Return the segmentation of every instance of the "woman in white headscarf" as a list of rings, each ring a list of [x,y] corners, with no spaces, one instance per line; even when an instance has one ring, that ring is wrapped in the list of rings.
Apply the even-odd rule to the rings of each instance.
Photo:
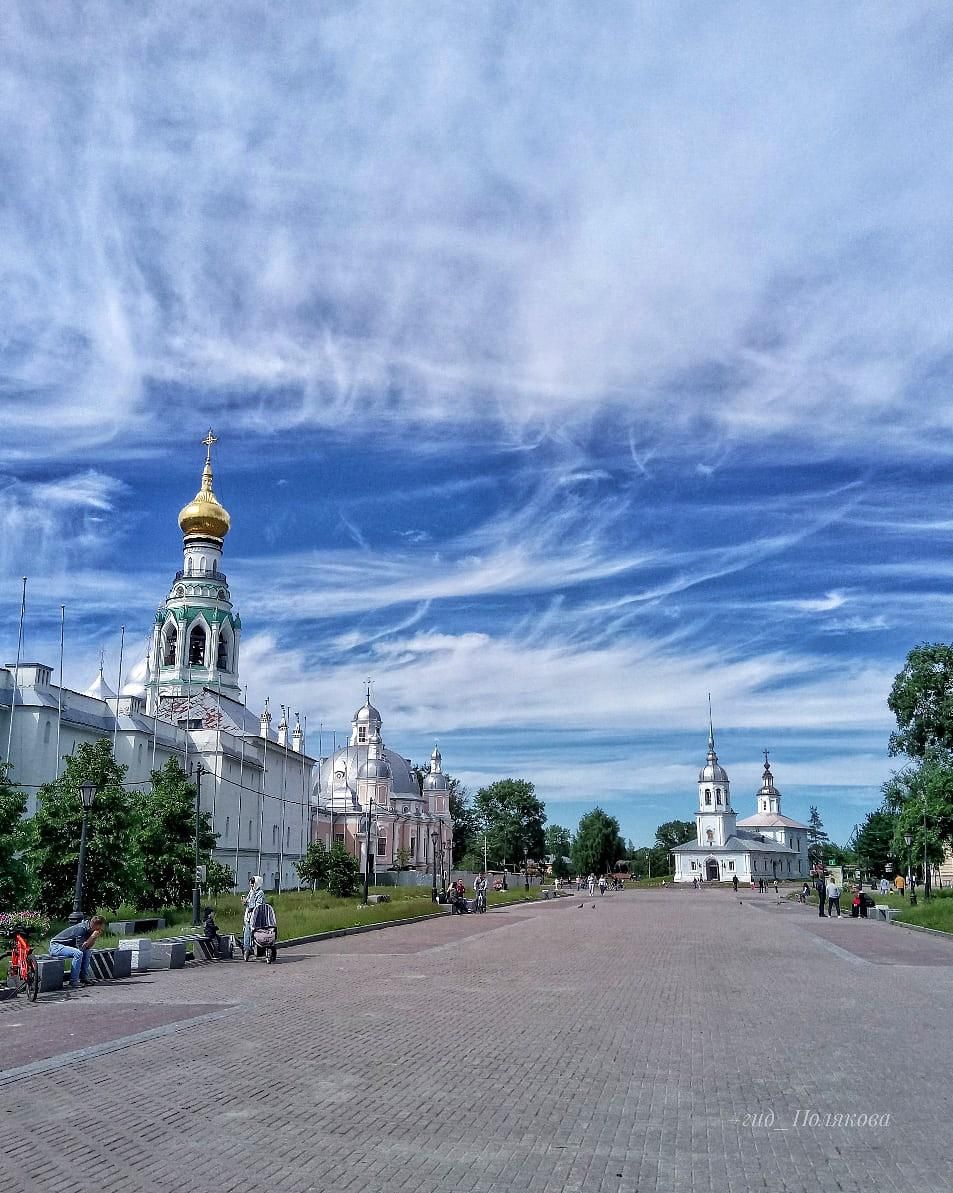
[[[252,936],[256,912],[264,904],[263,877],[257,874],[250,881],[249,890],[243,901],[244,907],[243,952],[246,961],[250,958],[252,947]]]

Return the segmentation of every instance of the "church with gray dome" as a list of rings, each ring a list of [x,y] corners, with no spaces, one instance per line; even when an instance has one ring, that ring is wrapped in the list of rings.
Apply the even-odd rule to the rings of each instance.
[[[766,750],[762,786],[756,795],[757,809],[754,815],[740,820],[731,805],[730,780],[715,751],[713,729],[710,725],[706,763],[699,773],[696,821],[696,840],[675,848],[675,882],[731,881],[735,876],[741,882],[804,879],[809,873],[807,826],[782,815],[780,808],[781,795],[775,786]]]

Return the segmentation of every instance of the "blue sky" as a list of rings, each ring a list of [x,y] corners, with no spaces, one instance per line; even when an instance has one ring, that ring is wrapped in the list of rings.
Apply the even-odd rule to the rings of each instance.
[[[473,787],[511,773],[535,780],[553,821],[571,826],[598,801],[641,843],[662,820],[692,815],[711,690],[719,749],[739,809],[750,813],[766,746],[790,815],[817,804],[832,835],[845,839],[889,775],[887,691],[911,645],[950,638],[951,251],[953,16],[946,4],[604,4],[600,6],[436,3],[335,5],[58,9],[9,4],[0,77],[0,637],[14,656],[20,575],[30,576],[26,654],[56,661],[60,603],[68,604],[67,678],[83,687],[104,648],[114,678],[122,623],[129,657],[143,651],[153,612],[180,561],[176,513],[197,488],[205,429],[216,428],[216,490],[234,517],[224,559],[245,629],[241,672],[252,704],[285,702],[340,736],[371,674],[388,744],[422,759],[439,736],[447,769]]]

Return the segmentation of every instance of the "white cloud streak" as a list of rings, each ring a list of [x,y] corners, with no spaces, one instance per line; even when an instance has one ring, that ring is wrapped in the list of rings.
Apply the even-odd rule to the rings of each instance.
[[[2,335],[0,369],[7,459],[35,455],[38,426],[51,433],[44,453],[145,442],[183,414],[201,389],[205,411],[266,433],[291,426],[342,426],[357,418],[412,425],[491,423],[518,443],[615,406],[650,439],[686,445],[702,468],[714,470],[727,442],[787,435],[828,451],[838,445],[936,450],[953,419],[941,377],[953,327],[949,290],[953,162],[932,141],[951,109],[953,74],[945,57],[953,16],[932,0],[878,8],[813,3],[752,13],[686,3],[655,9],[610,3],[595,22],[581,9],[482,4],[461,23],[458,4],[430,0],[414,16],[376,3],[262,12],[256,5],[159,7],[129,22],[120,4],[53,14],[25,1],[7,6],[0,97]],[[636,448],[633,463],[648,470],[652,449]]]

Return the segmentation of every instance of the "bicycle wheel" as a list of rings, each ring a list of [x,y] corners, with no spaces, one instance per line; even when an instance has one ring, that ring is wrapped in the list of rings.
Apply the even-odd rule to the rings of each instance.
[[[27,973],[25,985],[29,1002],[36,1002],[39,991],[39,972],[36,960],[32,955],[27,959]]]

